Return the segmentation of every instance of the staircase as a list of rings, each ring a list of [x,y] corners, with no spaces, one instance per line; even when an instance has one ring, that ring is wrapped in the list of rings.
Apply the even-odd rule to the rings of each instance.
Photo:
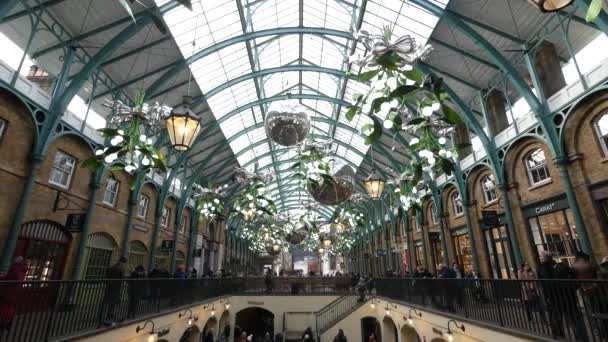
[[[357,291],[353,290],[336,299],[321,309],[320,311],[316,313],[316,324],[317,336],[321,336],[326,331],[365,303],[365,301],[359,301],[360,297]]]

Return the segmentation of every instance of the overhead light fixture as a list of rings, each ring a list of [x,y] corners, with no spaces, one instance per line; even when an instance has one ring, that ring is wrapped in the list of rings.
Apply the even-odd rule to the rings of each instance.
[[[377,175],[375,169],[372,169],[372,172],[368,176],[364,182],[365,187],[368,195],[370,199],[375,200],[379,199],[382,194],[384,188],[385,182],[381,177]]]
[[[454,320],[449,320],[447,326],[447,332],[444,333],[444,336],[448,342],[452,342],[453,340],[453,334],[450,328],[450,324],[452,323],[459,329],[463,332],[465,332],[465,328],[464,324],[457,325],[459,324]]]
[[[558,11],[572,4],[575,0],[527,0],[532,4],[537,7],[540,11],[545,12],[553,12]]]
[[[158,341],[158,337],[161,336],[167,335],[170,331],[170,329],[168,328],[161,329],[157,331],[155,330],[155,326],[153,321],[151,320],[147,320],[144,324],[144,325],[140,327],[139,324],[136,328],[136,333],[138,333],[142,330],[150,323],[152,326],[152,328],[148,336],[147,341],[148,342],[156,342]]]
[[[422,318],[422,313],[417,311],[415,308],[410,308],[409,312],[408,313],[407,323],[409,326],[413,326],[414,325],[414,321],[412,316],[412,312],[420,318],[421,316]]]
[[[165,123],[172,147],[179,151],[186,151],[191,148],[194,141],[200,132],[200,117],[191,110],[192,96],[184,96],[182,104],[172,109],[171,113],[165,118]]]

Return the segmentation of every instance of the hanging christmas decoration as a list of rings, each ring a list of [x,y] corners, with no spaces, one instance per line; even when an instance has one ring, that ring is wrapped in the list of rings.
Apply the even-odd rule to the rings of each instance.
[[[213,220],[220,220],[224,219],[226,214],[225,209],[225,200],[226,192],[228,188],[228,184],[207,188],[195,184],[194,197],[198,202],[198,207],[202,216],[202,217]]]
[[[249,182],[247,186],[238,194],[234,198],[232,204],[233,209],[231,215],[232,216],[241,216],[246,223],[251,223],[260,217],[265,215],[272,216],[276,213],[276,207],[267,190],[264,183],[258,180]]]
[[[96,150],[94,156],[83,161],[82,166],[96,170],[105,163],[112,164],[111,170],[124,170],[128,172],[141,171],[145,173],[151,169],[166,173],[167,167],[163,154],[153,145],[154,141],[152,137],[157,135],[165,127],[164,118],[170,114],[172,108],[156,103],[150,106],[144,102],[144,94],[140,93],[135,97],[135,107],[128,106],[120,100],[108,101],[103,105],[113,110],[107,121],[107,127],[97,130],[108,143],[105,147]],[[117,159],[121,163],[114,163]]]
[[[272,103],[265,118],[264,125],[267,136],[276,143],[283,146],[293,146],[304,141],[311,127],[310,119],[307,108],[302,105],[296,100],[288,100],[286,101],[276,101]]]

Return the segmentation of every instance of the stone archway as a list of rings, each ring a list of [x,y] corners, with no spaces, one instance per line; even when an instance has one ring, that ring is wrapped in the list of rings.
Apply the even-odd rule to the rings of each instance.
[[[446,340],[442,338],[434,338],[434,339],[430,341],[432,342],[446,342]]]
[[[420,342],[422,341],[416,330],[412,327],[407,325],[404,325],[401,330],[401,342]]]
[[[240,311],[236,314],[235,333],[236,335],[238,329],[239,334],[244,331],[248,335],[252,334],[256,337],[263,337],[268,332],[272,336],[274,336],[274,314],[266,309],[258,307],[249,307]]]
[[[224,311],[221,316],[219,322],[218,332],[218,336],[225,335],[227,341],[231,331],[230,320],[230,315],[229,311]]]
[[[362,342],[369,342],[369,338],[372,333],[374,334],[376,342],[381,342],[382,340],[381,330],[379,321],[374,317],[363,317],[361,320],[361,334]]]
[[[179,342],[199,342],[200,340],[200,331],[198,327],[194,325],[188,328],[179,339]]]
[[[382,322],[382,331],[384,342],[398,342],[398,332],[397,327],[395,323],[391,317],[387,315],[388,316],[385,316]]]
[[[218,338],[218,334],[217,327],[218,322],[217,318],[213,316],[209,318],[203,328],[202,333],[203,338],[209,334],[210,332],[213,336],[214,340]]]

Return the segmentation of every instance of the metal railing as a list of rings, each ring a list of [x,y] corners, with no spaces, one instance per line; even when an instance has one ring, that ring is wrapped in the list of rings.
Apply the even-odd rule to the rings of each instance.
[[[359,307],[364,304],[366,299],[365,294],[371,286],[373,279],[361,286],[359,285],[355,286],[346,293],[328,304],[315,314],[317,335],[319,336]],[[363,291],[358,290],[362,287]]]
[[[85,281],[36,281],[22,282],[0,281],[0,342],[9,341],[48,341],[64,339],[98,329],[107,328],[119,323],[165,312],[182,306],[195,304],[226,295],[254,295],[259,294],[272,295],[341,294],[348,290],[348,278],[249,277],[245,278],[154,279],[97,280]]]
[[[460,316],[536,335],[568,341],[608,341],[608,281],[543,280],[525,281],[516,280],[464,279],[417,279],[379,278],[374,280],[376,294],[387,299],[409,303]]]

